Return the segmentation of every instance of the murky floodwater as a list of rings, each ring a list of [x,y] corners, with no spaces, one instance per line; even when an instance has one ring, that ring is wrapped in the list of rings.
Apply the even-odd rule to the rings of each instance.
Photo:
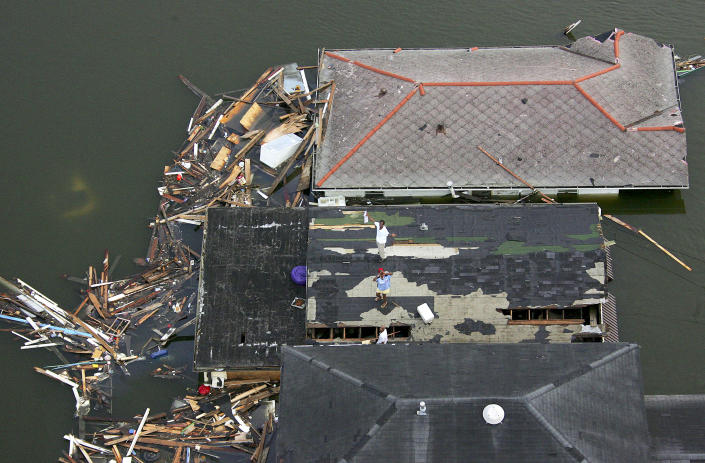
[[[318,47],[423,47],[563,44],[562,27],[582,17],[576,36],[595,34],[617,27],[674,44],[679,55],[705,54],[705,5],[701,0],[621,2],[492,1],[476,5],[471,2],[328,2],[320,0],[300,3],[246,2],[174,4],[162,3],[15,2],[4,5],[1,23],[3,63],[0,108],[2,217],[0,275],[21,277],[68,308],[78,304],[77,287],[58,278],[63,273],[78,275],[100,261],[104,248],[123,256],[116,274],[134,273],[131,258],[145,254],[148,234],[146,224],[156,209],[158,183],[163,166],[184,137],[187,120],[198,101],[176,78],[181,72],[210,93],[247,87],[267,66],[294,61],[314,65]],[[681,95],[687,130],[691,188],[679,195],[651,194],[601,201],[604,210],[617,212],[682,257],[695,269],[687,273],[639,237],[606,223],[605,234],[618,242],[614,250],[616,278],[610,289],[617,296],[621,339],[641,344],[646,393],[705,393],[705,203],[705,70],[681,81]],[[3,461],[54,461],[66,446],[61,436],[72,428],[73,399],[70,388],[35,373],[31,366],[58,363],[50,352],[22,351],[10,333],[0,333],[3,417],[0,438]],[[115,412],[123,416],[138,413],[148,406],[161,411],[183,390],[183,385],[145,378],[131,385],[135,393],[115,399]]]

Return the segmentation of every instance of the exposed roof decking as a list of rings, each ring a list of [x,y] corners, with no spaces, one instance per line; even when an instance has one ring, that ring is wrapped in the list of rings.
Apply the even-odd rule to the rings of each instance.
[[[335,80],[334,101],[323,144],[316,157],[314,181],[318,188],[357,189],[442,188],[450,181],[462,188],[524,188],[523,184],[509,175],[476,148],[479,144],[534,186],[548,188],[688,187],[685,134],[673,131],[623,131],[573,85],[573,81],[621,125],[637,127],[669,127],[681,121],[670,48],[644,37],[628,33],[621,36],[619,65],[612,65],[604,60],[609,49],[614,60],[614,40],[599,42],[592,38],[581,39],[575,49],[596,57],[586,56],[556,47],[542,47],[435,50],[403,50],[395,55],[391,50],[336,50],[322,57],[320,81]],[[513,85],[451,86],[429,86],[428,82],[499,82]],[[347,59],[410,79],[411,83],[336,58]],[[378,124],[399,105],[398,111],[379,128]],[[427,83],[402,104],[419,83]],[[335,170],[335,166],[354,150],[354,154]],[[437,133],[437,125],[442,124],[446,133]],[[533,85],[514,85],[529,81]],[[377,131],[358,146],[377,127]]]
[[[384,346],[321,346],[286,348],[283,355],[281,406],[277,456],[287,463],[318,461],[374,462],[379,461],[588,461],[648,461],[648,438],[640,378],[638,349],[635,345],[616,344],[564,345],[396,344]],[[504,407],[505,417],[501,425],[491,426],[482,421],[482,408],[491,402]],[[427,417],[416,416],[420,399],[427,403]]]
[[[362,224],[362,208],[317,208],[310,211],[308,266],[307,321],[332,326],[340,322],[349,326],[389,324],[394,321],[412,325],[412,340],[422,340],[498,342],[537,341],[569,341],[577,326],[507,326],[507,317],[497,310],[515,307],[570,306],[574,304],[597,304],[606,296],[605,286],[603,238],[600,232],[597,205],[506,205],[378,207],[366,209],[373,218],[386,220],[389,231],[398,235],[386,248],[388,258],[379,264],[373,224]],[[370,280],[380,266],[393,273],[390,303],[384,310],[374,299],[374,283]],[[426,302],[437,316],[431,325],[422,326],[415,307]]]
[[[305,287],[296,285],[291,281],[290,272],[293,267],[306,264],[307,210],[297,208],[210,208],[205,231],[198,306],[198,323],[194,345],[194,363],[197,370],[276,367],[280,364],[279,353],[282,344],[301,344],[305,338],[305,318],[302,310],[289,307],[294,297],[305,297]]]

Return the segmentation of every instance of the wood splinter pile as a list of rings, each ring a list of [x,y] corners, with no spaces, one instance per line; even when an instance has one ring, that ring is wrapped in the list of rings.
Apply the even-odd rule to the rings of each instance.
[[[101,455],[119,462],[130,456],[136,461],[155,461],[165,454],[174,463],[189,461],[215,461],[231,453],[249,453],[252,462],[263,462],[268,454],[267,436],[271,435],[274,423],[273,414],[267,413],[267,418],[259,429],[252,425],[250,413],[262,401],[277,395],[280,387],[274,382],[255,380],[225,381],[224,388],[211,390],[206,396],[188,395],[180,402],[185,404],[161,414],[149,416],[149,409],[143,414],[128,420],[103,419],[113,424],[90,434],[90,438],[79,439],[72,435],[63,436],[69,441],[69,451],[58,460],[64,463],[90,462],[92,456]],[[102,418],[92,417],[91,422],[100,423]]]

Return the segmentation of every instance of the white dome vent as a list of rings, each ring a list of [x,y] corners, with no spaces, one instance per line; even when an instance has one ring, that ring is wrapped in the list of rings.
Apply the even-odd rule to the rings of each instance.
[[[500,405],[496,404],[490,404],[484,407],[482,414],[484,419],[487,423],[491,425],[495,425],[499,424],[503,421],[505,414],[503,409]]]

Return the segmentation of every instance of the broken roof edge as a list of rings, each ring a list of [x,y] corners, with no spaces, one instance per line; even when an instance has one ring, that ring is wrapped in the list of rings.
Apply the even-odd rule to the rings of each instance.
[[[199,343],[199,339],[203,328],[201,315],[204,307],[204,284],[205,280],[204,275],[206,265],[205,265],[207,254],[202,252],[199,268],[199,277],[196,301],[196,325],[194,331],[193,365],[194,371],[207,371],[204,368],[199,366],[197,360]],[[206,245],[208,233],[208,225],[207,214],[203,224],[203,230],[202,249],[206,249]]]

